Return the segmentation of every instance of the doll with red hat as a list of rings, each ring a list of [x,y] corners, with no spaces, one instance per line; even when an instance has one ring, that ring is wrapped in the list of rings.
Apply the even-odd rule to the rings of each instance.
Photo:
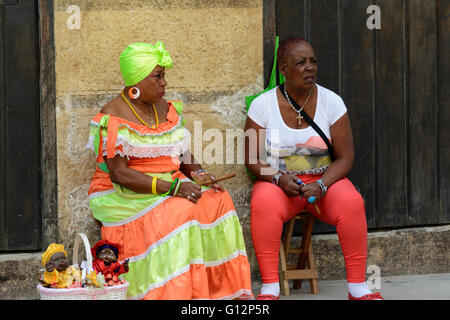
[[[105,280],[109,286],[120,284],[125,282],[125,280],[121,281],[118,277],[120,274],[127,273],[129,270],[128,265],[129,259],[125,260],[122,264],[118,262],[119,250],[121,249],[119,244],[113,243],[106,240],[102,240],[97,242],[93,248],[91,248],[91,253],[94,258],[93,263],[93,267],[97,274],[101,273],[105,278]]]

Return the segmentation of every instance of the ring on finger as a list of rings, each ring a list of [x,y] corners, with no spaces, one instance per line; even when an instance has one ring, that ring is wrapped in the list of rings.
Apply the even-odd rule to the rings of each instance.
[[[187,200],[191,200],[191,196],[189,195],[187,198]]]
[[[194,197],[197,195],[194,193],[195,192],[191,193],[191,195],[189,196]]]

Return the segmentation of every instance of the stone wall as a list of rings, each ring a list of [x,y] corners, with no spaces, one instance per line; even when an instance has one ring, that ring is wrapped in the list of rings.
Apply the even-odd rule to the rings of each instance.
[[[106,102],[120,93],[123,85],[118,62],[119,55],[129,43],[162,41],[174,60],[174,67],[166,71],[168,84],[166,99],[183,99],[185,106],[186,125],[196,140],[192,142],[193,152],[197,159],[216,160],[202,162],[205,169],[218,175],[228,172],[235,172],[238,177],[223,183],[232,196],[244,229],[248,247],[250,248],[248,209],[251,183],[247,176],[242,162],[238,163],[238,155],[242,160],[242,151],[235,146],[233,164],[225,164],[226,139],[221,142],[222,147],[212,151],[210,144],[219,138],[219,133],[225,138],[227,129],[243,128],[245,120],[244,96],[259,92],[263,86],[263,9],[261,0],[208,0],[198,1],[182,0],[162,1],[140,0],[128,1],[84,0],[55,0],[55,13],[56,99],[58,197],[58,240],[70,247],[73,242],[76,230],[86,232],[92,244],[100,238],[99,228],[92,218],[87,197],[88,188],[95,166],[95,155],[85,148],[88,138],[88,123]],[[75,21],[77,11],[79,7],[79,21]],[[203,146],[201,142],[199,136],[203,136]]]
[[[411,275],[418,274],[449,273],[450,267],[450,225],[443,226],[408,228],[385,231],[372,231],[368,233],[367,246],[367,266],[368,270],[367,278],[369,278],[375,268],[379,269],[381,276]],[[346,279],[345,265],[338,238],[336,234],[313,235],[312,242],[315,262],[319,275],[319,280],[331,280]],[[295,238],[293,246],[300,246],[301,238]],[[294,263],[296,257],[290,256],[289,262]]]

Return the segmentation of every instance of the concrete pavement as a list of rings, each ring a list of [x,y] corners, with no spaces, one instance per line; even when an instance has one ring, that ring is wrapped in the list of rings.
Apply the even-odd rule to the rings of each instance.
[[[450,273],[442,273],[443,274],[407,275],[381,277],[380,282],[380,289],[373,289],[374,292],[379,291],[386,300],[450,300]],[[289,296],[281,296],[279,300],[347,300],[347,284],[345,280],[337,281],[331,281],[319,280],[318,286],[319,288],[319,295],[310,294],[309,281],[305,281],[300,290],[292,290],[292,281],[289,282],[291,287]],[[12,290],[15,292],[0,292],[0,300],[6,299],[33,300],[40,299],[34,287],[30,289]],[[259,292],[262,283],[254,281],[252,285],[253,292],[255,297]]]
[[[372,289],[373,292],[381,292],[381,295],[387,300],[450,300],[450,273],[444,273],[442,274],[412,275],[408,275],[381,277],[380,285],[381,289]],[[292,290],[292,282],[289,283],[291,287],[289,296],[285,296],[281,295],[280,300],[347,300],[347,284],[345,280],[341,281],[319,281],[318,285],[319,289],[319,295],[314,295],[310,293],[309,281],[305,281],[300,290]],[[253,292],[256,296],[259,292],[261,283],[253,283]]]

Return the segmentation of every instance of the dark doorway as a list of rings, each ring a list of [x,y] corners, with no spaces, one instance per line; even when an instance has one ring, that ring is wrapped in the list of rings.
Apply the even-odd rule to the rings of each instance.
[[[41,245],[41,152],[39,64],[40,58],[38,20],[38,1],[26,0],[0,0],[0,157],[1,161],[0,182],[0,251],[4,252],[40,250]]]
[[[350,176],[351,180],[360,187],[366,198],[368,228],[386,228],[446,224],[450,223],[450,125],[450,62],[449,58],[450,24],[450,2],[435,0],[265,0],[265,30],[264,48],[266,77],[270,73],[275,35],[279,36],[281,41],[290,37],[302,37],[310,41],[315,49],[319,64],[318,83],[338,93],[346,104],[352,123],[356,152],[355,164]],[[381,29],[368,28],[367,22],[372,13],[366,13],[371,5],[379,6],[381,14]],[[316,230],[327,231],[332,229],[319,224]]]

